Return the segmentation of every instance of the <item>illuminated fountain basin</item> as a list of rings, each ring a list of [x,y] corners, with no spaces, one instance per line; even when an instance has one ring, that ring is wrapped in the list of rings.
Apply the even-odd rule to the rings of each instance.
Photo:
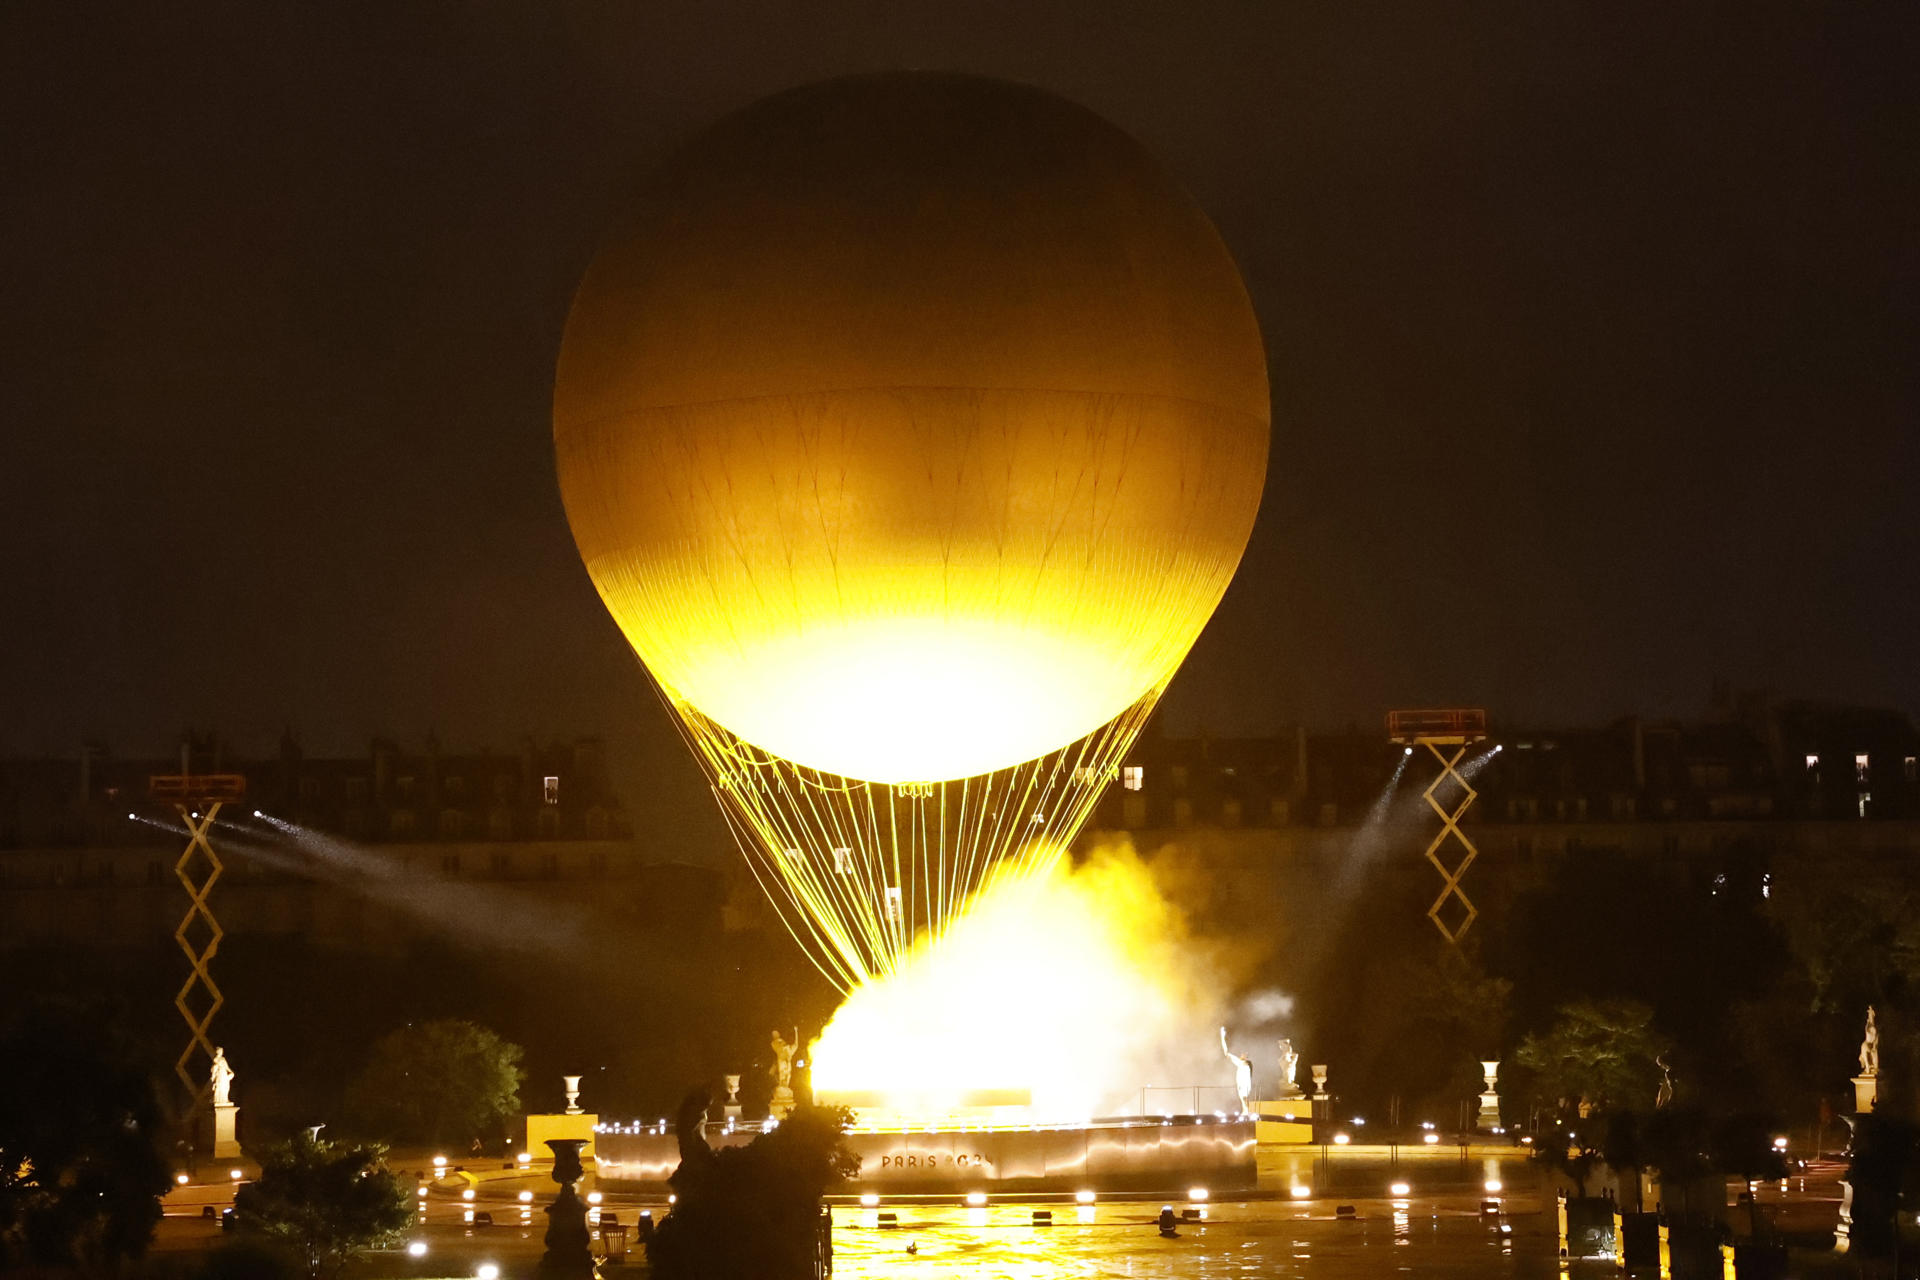
[[[1217,1192],[1252,1189],[1257,1181],[1254,1122],[1249,1119],[1185,1116],[1157,1118],[1119,1117],[1076,1124],[924,1129],[856,1128],[847,1141],[862,1162],[856,1189],[887,1193],[960,1196],[974,1190],[1137,1192],[1180,1194],[1197,1183]],[[679,1160],[677,1140],[669,1126],[605,1126],[597,1139],[599,1185],[638,1191],[663,1190]],[[707,1140],[716,1147],[744,1144],[759,1134],[757,1124],[725,1130],[710,1125]]]

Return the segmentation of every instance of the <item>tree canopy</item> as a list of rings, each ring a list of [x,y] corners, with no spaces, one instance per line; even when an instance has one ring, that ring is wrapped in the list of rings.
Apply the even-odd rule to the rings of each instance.
[[[1646,1006],[1630,1000],[1577,1001],[1562,1006],[1553,1025],[1544,1033],[1526,1036],[1514,1056],[1517,1063],[1531,1073],[1534,1094],[1540,1101],[1570,1110],[1585,1101],[1591,1108],[1630,1107],[1640,1099],[1653,1099],[1660,1073],[1655,1059],[1668,1049],[1667,1041],[1652,1027],[1653,1012]]]
[[[483,1027],[460,1020],[439,1020],[405,1026],[379,1040],[349,1094],[349,1110],[364,1131],[392,1141],[459,1143],[463,1145],[518,1110],[522,1049]]]
[[[75,1267],[84,1272],[108,1271],[122,1260],[143,1254],[160,1215],[160,1198],[170,1186],[169,1167],[159,1147],[160,1105],[149,1076],[98,1014],[47,1005],[30,1011],[0,1039],[0,1271],[13,1266]]]
[[[260,1177],[235,1193],[235,1218],[240,1230],[259,1233],[283,1242],[297,1253],[311,1278],[329,1277],[360,1250],[393,1243],[414,1219],[410,1187],[381,1165],[385,1149],[376,1145],[330,1143],[305,1134],[269,1149],[262,1158]]]

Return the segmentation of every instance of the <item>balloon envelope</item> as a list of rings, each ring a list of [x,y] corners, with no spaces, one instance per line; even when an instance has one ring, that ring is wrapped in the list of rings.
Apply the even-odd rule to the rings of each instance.
[[[1265,363],[1258,329],[1236,268],[1207,218],[1133,140],[1083,109],[1033,89],[967,77],[906,74],[847,79],[777,95],[719,124],[665,166],[589,268],[568,321],[556,382],[555,433],[563,502],[590,575],[625,634],[665,689],[746,740],[813,769],[885,783],[973,776],[1034,758],[1092,732],[1168,680],[1216,606],[1243,552],[1262,490],[1269,434]]]

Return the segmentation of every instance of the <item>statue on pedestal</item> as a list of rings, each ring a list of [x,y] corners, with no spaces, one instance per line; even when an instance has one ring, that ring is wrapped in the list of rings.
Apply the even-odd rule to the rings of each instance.
[[[1283,1098],[1295,1098],[1302,1092],[1296,1082],[1296,1078],[1300,1055],[1293,1049],[1290,1038],[1281,1038],[1279,1042],[1279,1061],[1280,1065],[1279,1086],[1279,1096]]]
[[[1670,1066],[1667,1062],[1664,1054],[1656,1055],[1655,1061],[1662,1073],[1662,1078],[1657,1090],[1655,1104],[1655,1110],[1664,1110],[1673,1102],[1674,1089],[1673,1080]]]
[[[1864,1035],[1859,1054],[1860,1074],[1862,1078],[1876,1078],[1878,1073],[1878,1052],[1879,1038],[1875,1008],[1870,1005],[1867,1011]]]
[[[1249,1114],[1251,1110],[1250,1104],[1252,1089],[1252,1062],[1250,1058],[1236,1054],[1229,1047],[1226,1029],[1223,1025],[1220,1029],[1220,1041],[1223,1054],[1234,1064],[1235,1076],[1235,1085],[1239,1098],[1241,1114]]]
[[[774,1084],[770,1113],[775,1119],[784,1119],[795,1107],[795,1098],[792,1087],[793,1059],[799,1045],[799,1031],[795,1026],[791,1041],[777,1029],[772,1032],[771,1043],[774,1060],[770,1069]]]
[[[235,1074],[225,1056],[223,1047],[216,1047],[213,1056],[210,1075],[210,1082],[213,1107],[232,1106],[230,1093]]]

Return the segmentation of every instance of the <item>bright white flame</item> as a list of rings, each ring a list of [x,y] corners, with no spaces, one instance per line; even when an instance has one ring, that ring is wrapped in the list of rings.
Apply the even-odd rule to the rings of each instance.
[[[1075,1123],[1136,1108],[1143,1083],[1157,1080],[1225,1083],[1215,1021],[1225,988],[1205,946],[1188,937],[1180,914],[1159,894],[1150,872],[1123,843],[1100,848],[1077,868],[1059,851],[993,877],[936,944],[918,941],[896,974],[857,987],[814,1047],[813,1079],[824,1100],[857,1099],[864,1123],[954,1121],[985,1092],[1029,1101],[1018,1121]]]

